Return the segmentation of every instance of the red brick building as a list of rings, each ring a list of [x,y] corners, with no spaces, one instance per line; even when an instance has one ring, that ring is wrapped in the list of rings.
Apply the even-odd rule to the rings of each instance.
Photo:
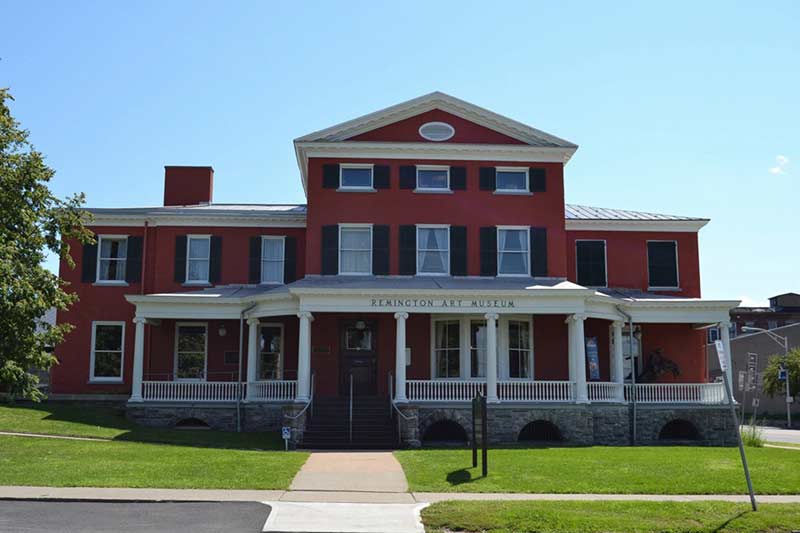
[[[697,236],[706,219],[568,205],[564,197],[564,170],[577,145],[441,93],[434,93],[298,138],[294,145],[307,205],[214,204],[212,167],[166,167],[163,207],[92,210],[98,242],[81,250],[76,271],[62,265],[61,273],[81,301],[57,319],[77,326],[58,350],[60,364],[53,370],[51,391],[57,395],[126,395],[129,415],[145,423],[174,424],[186,419],[225,428],[293,427],[293,440],[306,445],[388,445],[398,438],[413,445],[444,430],[465,426],[471,397],[485,393],[490,405],[492,439],[502,441],[553,434],[570,442],[628,442],[633,435],[613,420],[629,420],[630,402],[637,402],[637,441],[680,436],[729,443],[716,422],[724,394],[719,384],[708,383],[704,330],[724,322],[738,302],[701,299]]]

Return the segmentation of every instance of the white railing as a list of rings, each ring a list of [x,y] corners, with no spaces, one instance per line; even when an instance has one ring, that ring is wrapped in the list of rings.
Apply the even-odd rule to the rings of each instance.
[[[662,404],[700,404],[713,405],[726,403],[723,383],[671,383],[669,384],[637,384],[635,400],[639,403]],[[633,401],[633,385],[626,385],[625,395],[626,401]]]
[[[623,384],[611,382],[589,382],[587,384],[589,401],[594,402],[622,402],[623,400],[622,394],[623,390]]]
[[[486,392],[485,382],[461,380],[408,380],[406,383],[408,400],[413,401],[471,401],[478,393],[485,394]]]
[[[500,401],[511,402],[571,402],[574,398],[574,384],[570,381],[498,381],[498,396]]]
[[[296,396],[297,384],[297,380],[266,380],[264,381],[251,382],[247,385],[249,393],[248,400],[261,401],[269,401],[294,400]]]
[[[245,385],[235,382],[174,381],[143,381],[142,386],[142,395],[145,401],[190,401],[213,402],[233,402],[237,400],[241,388],[241,398],[245,397]]]

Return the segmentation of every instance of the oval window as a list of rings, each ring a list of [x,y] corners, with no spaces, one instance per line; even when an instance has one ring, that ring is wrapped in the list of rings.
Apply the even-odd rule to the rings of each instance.
[[[431,141],[444,141],[453,137],[455,133],[454,128],[449,124],[441,122],[430,122],[422,125],[419,129],[419,134],[424,138]]]

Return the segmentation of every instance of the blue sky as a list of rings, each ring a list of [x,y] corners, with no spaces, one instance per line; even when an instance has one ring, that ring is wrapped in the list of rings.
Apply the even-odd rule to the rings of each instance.
[[[704,296],[764,303],[767,296],[800,289],[800,239],[798,235],[798,174],[800,170],[800,30],[800,2],[385,2],[24,2],[4,1],[2,9],[3,31],[0,35],[0,85],[10,87],[16,99],[12,108],[57,173],[51,187],[60,196],[83,190],[93,207],[161,205],[164,164],[214,165],[216,202],[304,202],[291,140],[297,136],[439,89],[581,145],[566,170],[567,200],[573,203],[710,217],[713,221],[701,231],[701,267]]]

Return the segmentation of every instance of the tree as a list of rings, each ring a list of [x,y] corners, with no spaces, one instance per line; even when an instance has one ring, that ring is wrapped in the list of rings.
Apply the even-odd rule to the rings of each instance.
[[[778,376],[779,370],[784,362],[784,354],[776,354],[770,356],[763,375],[763,391],[771,397],[785,395],[785,381],[778,381]],[[795,348],[789,351],[788,358],[788,375],[791,395],[796,397],[800,390],[800,348]]]
[[[81,243],[93,242],[93,234],[83,225],[89,215],[80,208],[86,199],[82,193],[63,200],[54,196],[47,185],[55,173],[44,162],[44,157],[28,141],[29,134],[12,116],[8,104],[13,99],[7,89],[0,88],[0,389],[4,389],[11,395],[39,401],[45,397],[37,388],[38,378],[32,371],[49,369],[57,361],[50,352],[73,327],[67,323],[54,326],[38,323],[49,308],[67,309],[78,297],[65,291],[66,282],[44,268],[43,262],[48,251],[56,254],[74,269],[74,262],[70,255],[69,238]]]

